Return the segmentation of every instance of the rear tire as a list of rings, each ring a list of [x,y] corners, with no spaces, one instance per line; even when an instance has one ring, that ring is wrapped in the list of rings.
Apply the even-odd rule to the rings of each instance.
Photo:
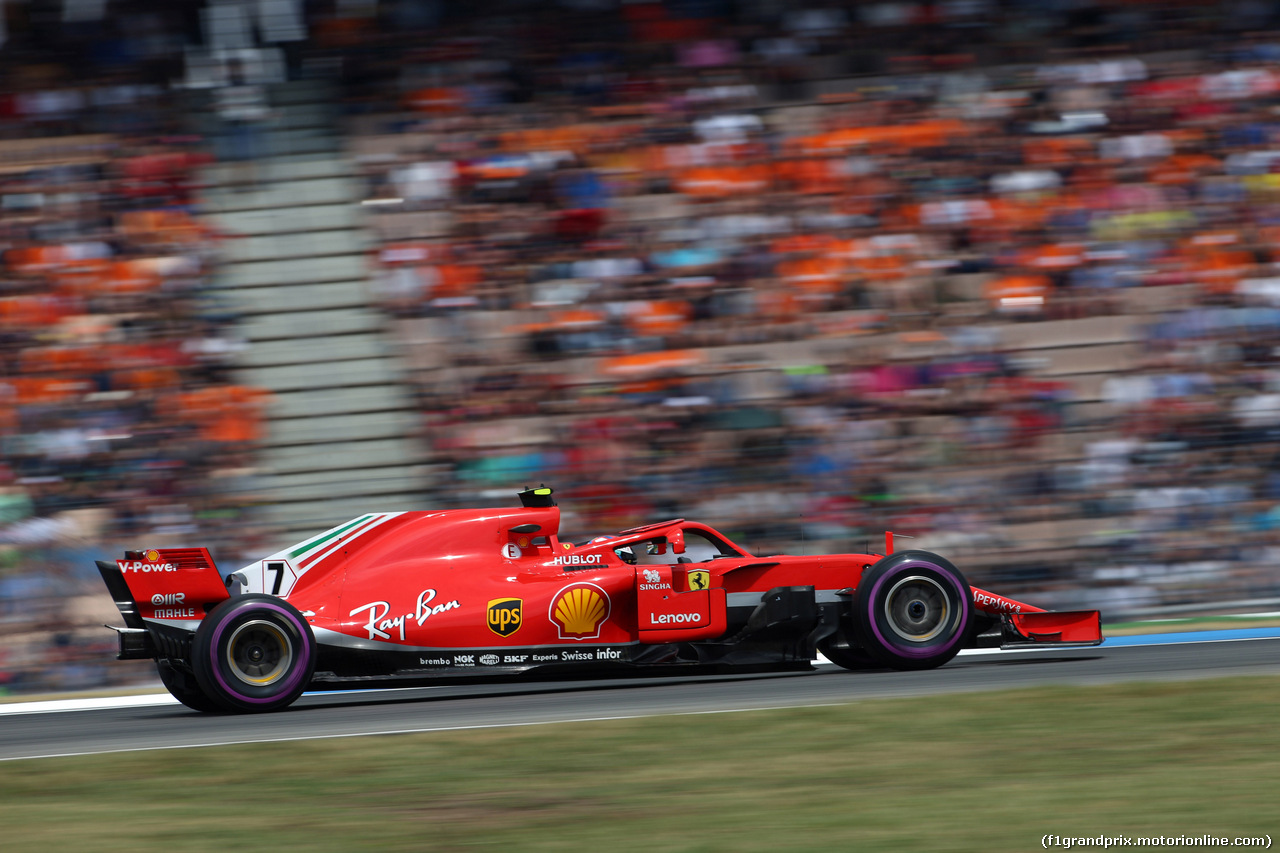
[[[167,660],[158,660],[157,667],[162,684],[179,702],[194,710],[207,713],[224,710],[201,690],[192,674],[176,668]]]
[[[859,645],[872,658],[895,669],[925,669],[937,667],[951,660],[964,644],[973,620],[972,598],[969,586],[961,573],[946,559],[930,552],[911,550],[884,557],[864,574],[855,592],[853,610],[855,634]]]
[[[240,712],[263,712],[284,708],[297,699],[310,683],[315,667],[315,640],[309,625],[296,608],[280,598],[261,594],[248,594],[228,599],[213,608],[199,626],[192,645],[192,665],[199,688],[225,710]]]

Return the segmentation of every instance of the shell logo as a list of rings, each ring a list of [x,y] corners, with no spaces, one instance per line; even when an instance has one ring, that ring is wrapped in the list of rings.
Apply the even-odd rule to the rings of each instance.
[[[599,637],[601,628],[610,615],[611,603],[607,593],[601,588],[591,583],[576,583],[563,588],[552,599],[549,611],[549,618],[557,627],[560,639],[595,639]]]
[[[145,557],[148,562],[154,562],[158,561],[160,556],[158,551],[154,549],[151,549],[146,552]]]

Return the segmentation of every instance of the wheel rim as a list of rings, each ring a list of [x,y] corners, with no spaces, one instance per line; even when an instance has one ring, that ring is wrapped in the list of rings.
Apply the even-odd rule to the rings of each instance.
[[[931,641],[943,633],[950,621],[951,607],[945,588],[935,579],[923,576],[910,576],[899,581],[891,588],[885,598],[884,613],[887,624],[894,633],[905,640],[917,643]]]
[[[238,626],[231,635],[227,644],[227,661],[230,672],[243,683],[255,686],[269,685],[284,677],[288,672],[293,659],[293,646],[287,634],[274,624],[263,620],[253,620]]]

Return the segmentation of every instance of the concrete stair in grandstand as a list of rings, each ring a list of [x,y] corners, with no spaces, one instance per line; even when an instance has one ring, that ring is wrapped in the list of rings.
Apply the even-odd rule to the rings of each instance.
[[[350,250],[357,247],[349,244],[349,236],[330,232],[330,244],[324,257],[290,258],[278,260],[231,261],[224,269],[221,277],[226,286],[237,288],[272,288],[324,282],[343,281],[358,283],[363,292],[367,270],[367,261],[363,254],[351,254]],[[288,235],[280,235],[275,238],[281,241],[280,251],[287,252]]]
[[[333,310],[304,310],[286,314],[258,316],[248,315],[241,326],[241,332],[251,344],[263,341],[297,341],[301,347],[311,337],[368,334],[381,338],[384,319],[373,309],[355,310],[349,309]]]
[[[265,183],[257,186],[217,191],[208,195],[205,199],[246,212],[254,210],[278,211],[282,204],[306,220],[308,212],[305,208],[313,206],[347,205],[358,190],[358,181],[348,176],[287,177],[273,169],[263,168],[257,176]],[[233,178],[233,173],[220,169],[225,178]],[[287,182],[287,186],[280,186],[277,182]],[[244,251],[238,245],[234,251]]]
[[[421,509],[428,471],[405,371],[385,317],[370,305],[367,254],[371,245],[356,167],[341,151],[326,84],[310,80],[275,85],[270,92],[273,114],[264,136],[265,157],[254,165],[252,187],[241,182],[245,173],[224,162],[206,168],[201,204],[207,218],[226,235],[221,269],[215,285],[220,303],[240,318],[239,333],[249,342],[238,363],[238,381],[271,391],[268,434],[261,452],[256,483],[275,537],[284,544],[367,511]],[[196,128],[214,136],[217,124],[197,117]]]
[[[348,231],[362,227],[359,211],[344,203],[293,208],[287,217],[280,216],[279,211],[271,208],[233,208],[218,215],[219,220],[225,223],[236,238],[249,238],[262,235],[276,237],[283,235],[318,234],[329,231]]]

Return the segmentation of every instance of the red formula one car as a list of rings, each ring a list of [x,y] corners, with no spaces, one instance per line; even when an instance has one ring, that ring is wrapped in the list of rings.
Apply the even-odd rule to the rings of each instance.
[[[707,525],[674,519],[575,544],[558,539],[560,512],[547,487],[521,492],[522,507],[367,514],[223,576],[204,547],[127,551],[124,559],[96,563],[126,622],[118,631],[120,659],[155,659],[164,685],[181,701],[196,710],[248,712],[282,709],[310,689],[436,683],[449,679],[557,678],[589,673],[661,674],[809,668],[819,651],[844,668],[930,669],[950,661],[963,646],[986,644],[1097,644],[1102,641],[1098,611],[1049,612],[972,587],[947,559],[919,549],[895,553],[888,533],[885,554],[756,557]]]

